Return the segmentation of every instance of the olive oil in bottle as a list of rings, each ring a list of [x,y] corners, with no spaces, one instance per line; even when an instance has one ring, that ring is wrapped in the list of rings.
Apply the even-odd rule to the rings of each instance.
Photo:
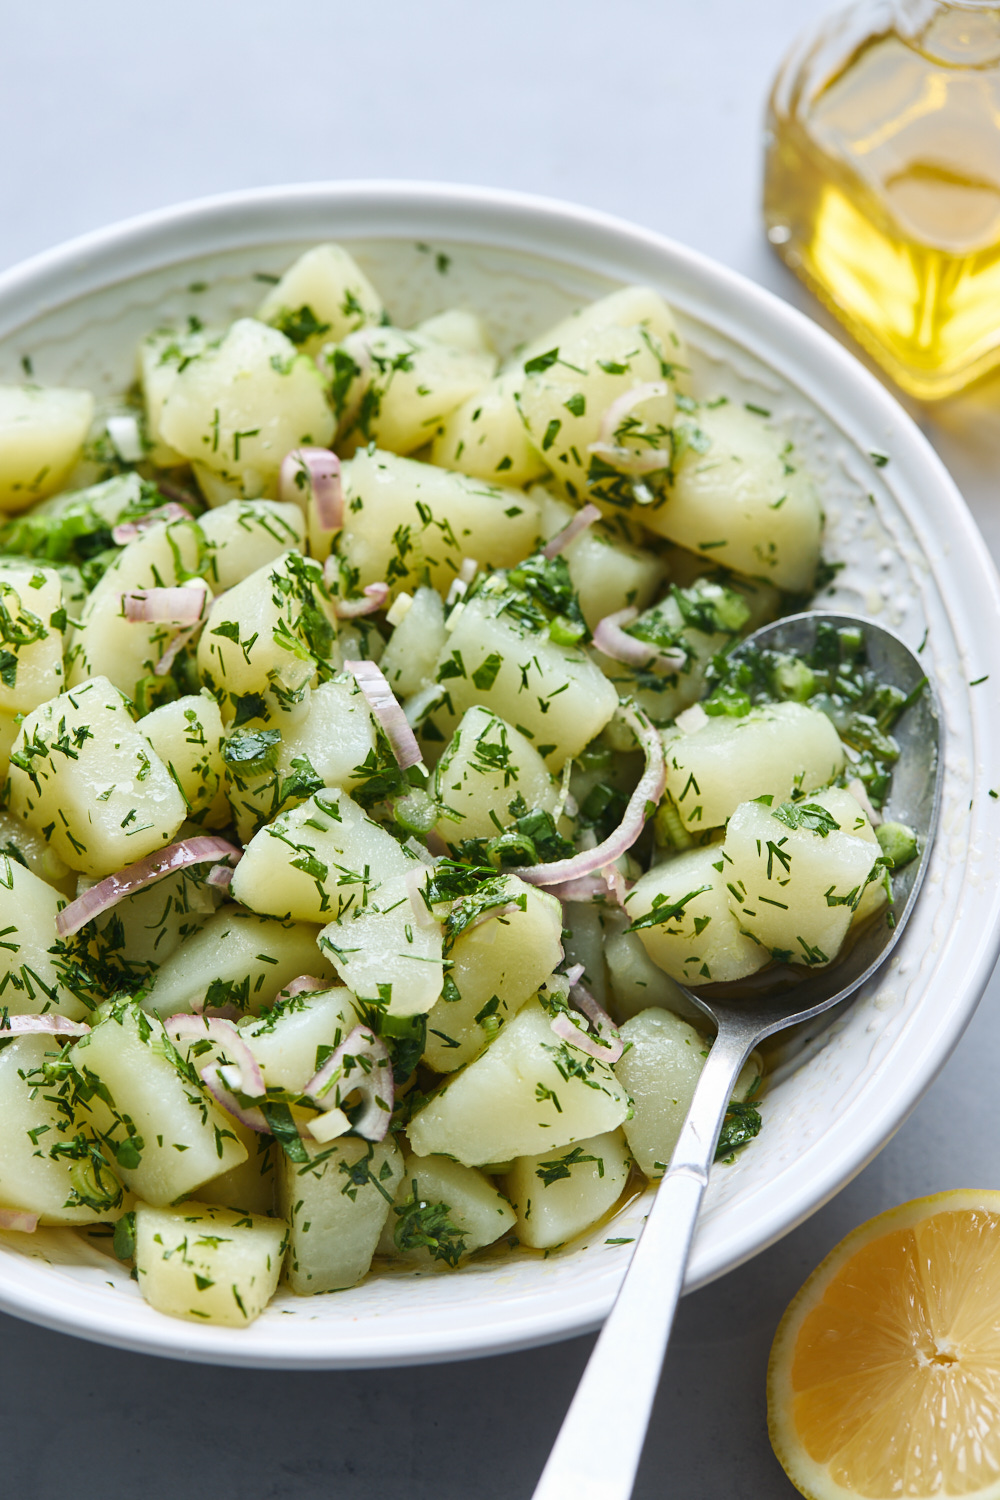
[[[904,390],[923,399],[949,396],[1000,363],[1000,1],[869,0],[831,18],[792,52],[780,71],[770,100],[765,185],[765,220],[772,245]]]

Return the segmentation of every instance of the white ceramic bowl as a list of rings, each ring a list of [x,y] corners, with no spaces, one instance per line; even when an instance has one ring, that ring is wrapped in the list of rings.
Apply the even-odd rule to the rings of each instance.
[[[777,1072],[763,1102],[763,1134],[732,1166],[715,1169],[687,1277],[692,1289],[738,1265],[786,1233],[842,1187],[890,1138],[941,1067],[966,1026],[990,974],[997,951],[997,831],[1000,803],[986,795],[1000,757],[998,579],[963,501],[932,449],[887,391],[832,339],[796,311],[719,265],[643,230],[583,209],[497,191],[412,184],[350,183],[254,191],[172,208],[75,241],[0,276],[0,381],[20,380],[25,354],[42,383],[78,383],[109,393],[130,383],[136,339],[159,321],[191,312],[214,319],[252,310],[262,293],[254,272],[281,272],[302,249],[326,238],[348,243],[403,326],[459,302],[484,312],[504,350],[576,306],[624,282],[645,282],[659,289],[679,313],[703,383],[767,407],[788,427],[821,484],[827,517],[826,554],[845,564],[826,603],[879,618],[923,651],[943,703],[946,775],[941,829],[917,909],[890,963],[849,1010]],[[62,1231],[0,1236],[0,1308],[46,1326],[127,1348],[208,1362],[294,1368],[417,1363],[511,1350],[591,1330],[606,1314],[630,1254],[601,1230],[548,1260],[529,1253],[471,1265],[456,1274],[374,1276],[354,1290],[305,1300],[284,1294],[246,1331],[202,1327],[161,1317],[143,1302],[125,1270]],[[634,1235],[645,1208],[640,1199],[614,1223],[614,1237]],[[871,452],[890,455],[887,467],[874,466]]]

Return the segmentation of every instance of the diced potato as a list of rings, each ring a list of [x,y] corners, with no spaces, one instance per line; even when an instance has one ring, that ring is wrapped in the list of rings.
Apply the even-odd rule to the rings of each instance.
[[[340,914],[321,931],[318,944],[331,958],[343,980],[359,999],[387,1009],[389,1014],[400,1017],[423,1014],[431,1010],[440,995],[444,977],[441,927],[419,921],[411,898],[408,872],[384,878],[374,892],[369,888],[362,902],[357,883],[346,881],[346,891],[340,895]],[[349,890],[356,898],[346,904],[344,898]]]
[[[490,838],[511,822],[510,804],[520,797],[529,810],[540,809],[554,814],[559,800],[559,789],[537,750],[522,733],[486,708],[468,708],[452,740],[438,764],[434,780],[434,796],[444,810],[436,828],[439,836],[453,845],[466,838]]]
[[[299,354],[292,342],[274,329],[246,317],[234,322],[219,346],[193,358],[177,373],[162,410],[159,426],[164,440],[188,459],[195,460],[229,484],[238,486],[245,498],[275,495],[281,461],[290,449],[303,445],[327,446],[334,434],[334,422],[325,399],[322,380],[311,359]]]
[[[356,570],[359,586],[386,580],[393,595],[427,581],[445,595],[466,556],[474,558],[485,568],[511,566],[530,552],[538,532],[538,506],[523,491],[491,484],[384,451],[358,452],[343,468],[346,522],[338,547],[347,565]]]
[[[443,419],[492,377],[497,363],[493,354],[451,347],[415,332],[385,326],[362,330],[347,337],[329,356],[333,406],[340,423],[338,445],[350,449],[374,441],[382,448],[405,456],[428,444]]]
[[[406,698],[417,692],[433,676],[438,656],[445,643],[446,635],[442,597],[436,590],[428,587],[416,588],[408,609],[394,629],[380,662],[380,666],[397,698]]]
[[[299,257],[269,292],[256,312],[259,319],[276,327],[308,355],[314,356],[325,342],[338,342],[358,328],[380,324],[384,309],[379,295],[348,251],[338,244],[326,243],[314,247]]]
[[[318,785],[337,786],[348,791],[364,782],[377,751],[376,729],[368,704],[354,678],[321,683],[310,694],[306,716],[279,727],[280,738],[259,757],[260,731],[271,737],[277,727],[274,722],[250,721],[230,732],[225,751],[230,781],[229,796],[239,835],[247,842],[263,824],[284,808],[300,800]]]
[[[78,460],[93,418],[94,398],[88,391],[31,386],[0,386],[0,511],[17,512],[58,490]]]
[[[637,934],[650,958],[671,977],[686,984],[731,981],[749,976],[771,960],[766,948],[744,932],[730,909],[726,884],[732,874],[725,862],[721,843],[689,850],[659,865],[640,878],[626,898],[624,906],[632,922],[662,912],[665,918],[640,929]]]
[[[130,1189],[156,1207],[169,1204],[245,1160],[248,1152],[230,1128],[230,1118],[205,1090],[193,1068],[185,1064],[167,1040],[161,1022],[129,1001],[111,1001],[100,1023],[73,1045],[72,1056],[77,1071],[89,1086],[94,1079],[102,1088],[88,1102],[95,1128],[116,1154],[116,1168]]]
[[[0,1206],[39,1214],[40,1223],[58,1225],[93,1223],[118,1218],[123,1209],[122,1186],[110,1163],[111,1152],[105,1151],[84,1124],[74,1119],[72,1107],[61,1108],[57,1088],[45,1086],[40,1070],[58,1058],[62,1047],[53,1037],[26,1034],[0,1045],[0,1108],[5,1127],[0,1132]]]
[[[510,1204],[482,1173],[443,1156],[415,1156],[408,1153],[392,1209],[386,1221],[378,1247],[379,1253],[426,1265],[437,1261],[455,1266],[460,1258],[495,1241],[514,1227],[516,1216]]]
[[[20,731],[20,723],[17,716],[0,712],[0,780],[6,781],[9,764],[9,757],[15,741]]]
[[[39,1016],[46,1013],[59,1014],[77,1022],[88,1015],[87,994],[77,973],[72,949],[55,937],[55,914],[67,902],[46,882],[5,853],[0,853],[0,1007],[14,1016]]]
[[[790,592],[811,590],[819,558],[822,515],[818,498],[808,474],[786,461],[782,438],[766,426],[763,418],[733,404],[699,408],[696,419],[697,441],[689,444],[676,464],[673,484],[665,504],[643,508],[642,521],[652,530],[719,564],[767,581]]]
[[[200,931],[172,954],[152,978],[145,1004],[161,1017],[202,1008],[230,1005],[254,1014],[272,1004],[280,990],[303,973],[333,982],[333,970],[316,945],[317,925],[273,919],[227,904],[206,921]]]
[[[327,668],[336,637],[336,617],[332,598],[323,581],[320,565],[295,551],[289,551],[258,569],[214,601],[198,645],[197,662],[202,681],[221,701],[225,713],[243,696],[268,694],[271,705],[279,710],[289,710],[300,704],[320,665]]]
[[[125,617],[121,593],[141,589],[182,585],[201,567],[205,540],[196,522],[156,523],[127,545],[100,579],[83,607],[80,630],[75,631],[69,655],[68,682],[73,687],[93,676],[105,676],[124,693],[138,702],[141,697],[140,683],[154,693],[163,688],[163,680],[153,676],[156,667],[181,630],[181,625],[132,621]]]
[[[697,1010],[686,998],[676,982],[649,957],[638,933],[609,931],[605,937],[604,952],[612,994],[611,1010],[617,1019],[625,1020],[652,1006],[662,1007],[693,1020]]]
[[[498,374],[452,411],[440,425],[431,448],[431,462],[483,480],[523,486],[546,473],[546,464],[530,440],[518,406],[518,395],[525,378],[521,367]]]
[[[154,710],[138,721],[137,727],[149,742],[175,781],[185,800],[188,819],[214,827],[224,826],[228,819],[228,805],[225,799],[226,768],[223,758],[224,732],[220,710],[215,700],[205,693],[181,697]]]
[[[629,1099],[606,1064],[559,1040],[551,1030],[548,1014],[537,1000],[530,1001],[503,1029],[486,1052],[438,1090],[412,1118],[407,1132],[416,1155],[445,1154],[471,1166],[497,1162],[575,1142],[616,1128],[630,1115]]]
[[[619,705],[615,690],[584,650],[563,646],[525,627],[503,612],[503,600],[498,593],[481,592],[450,618],[452,628],[438,663],[437,680],[447,692],[442,707],[435,706],[423,724],[424,737],[441,736],[467,708],[480,703],[528,737],[551,769],[558,772],[567,758],[576,756],[606,725]]]
[[[690,735],[675,730],[664,736],[668,791],[685,826],[697,832],[723,825],[740,803],[770,794],[780,803],[797,790],[807,792],[830,783],[844,768],[845,752],[831,721],[822,713],[803,704],[788,702],[758,707],[742,718],[719,715]]]
[[[321,1067],[325,1058],[359,1022],[352,993],[345,988],[337,987],[310,993],[303,993],[276,1003],[266,1015],[240,1025],[240,1033],[257,1060],[268,1086],[281,1088],[300,1095],[305,1085]]]
[[[276,1161],[281,1149],[272,1137],[250,1130],[234,1119],[229,1123],[234,1134],[247,1150],[247,1160],[198,1187],[195,1195],[199,1203],[217,1205],[247,1214],[274,1215],[277,1182]]]
[[[368,1271],[403,1172],[403,1157],[392,1136],[377,1144],[346,1136],[322,1147],[305,1144],[309,1162],[297,1163],[285,1158],[281,1163],[279,1192],[282,1211],[290,1227],[290,1248],[286,1276],[293,1292],[306,1295],[354,1286]]]
[[[669,378],[670,365],[658,340],[648,329],[607,324],[576,329],[550,350],[527,363],[518,402],[528,435],[567,494],[576,501],[592,498],[607,506],[606,486],[591,482],[595,471],[590,446],[600,440],[604,414],[613,403],[639,385],[653,384],[660,390],[630,412],[630,420],[641,422],[647,449],[667,449],[675,408],[674,386]]]
[[[549,1249],[575,1238],[610,1212],[624,1190],[630,1173],[631,1157],[620,1129],[578,1143],[570,1148],[557,1147],[542,1154],[518,1158],[504,1180],[505,1189],[517,1211],[517,1235],[521,1243],[540,1249]]]
[[[610,326],[629,329],[638,326],[655,338],[668,361],[676,364],[678,377],[685,373],[687,354],[672,311],[658,294],[649,287],[636,285],[625,287],[583,306],[525,346],[520,356],[526,362],[581,334]]]
[[[84,945],[81,955],[84,966],[92,958],[96,973],[113,971],[121,977],[117,988],[135,991],[146,986],[157,971],[178,949],[197,937],[222,900],[222,891],[206,883],[207,864],[180,870],[123,899],[89,923],[76,940]]]
[[[585,620],[591,631],[605,617],[631,606],[644,610],[651,604],[665,573],[663,561],[653,553],[613,535],[605,523],[589,526],[562,550]],[[541,504],[543,537],[549,541],[569,524],[575,513],[574,508],[539,489],[531,493]]]
[[[145,404],[146,438],[150,446],[149,461],[159,467],[176,467],[185,463],[185,457],[163,440],[161,426],[163,407],[176,379],[181,364],[221,342],[222,333],[194,327],[184,330],[169,328],[158,329],[139,344],[137,352],[137,373]]]
[[[562,907],[554,895],[506,875],[504,899],[496,915],[460,934],[450,952],[451,969],[442,995],[429,1014],[424,1061],[438,1073],[451,1073],[474,1059],[551,974],[562,958]],[[502,911],[510,903],[513,909]]]
[[[101,878],[169,843],[180,827],[186,811],[183,799],[169,772],[134,723],[123,695],[105,678],[97,677],[53,698],[25,718],[13,752],[9,778],[11,812],[44,835],[65,864],[90,876]]]
[[[0,810],[0,851],[9,854],[17,863],[25,865],[34,874],[69,899],[74,899],[77,889],[77,875],[55,853],[41,834],[6,811]],[[13,738],[20,731],[20,724],[14,723]]]
[[[234,898],[252,910],[312,922],[325,922],[368,900],[383,880],[406,874],[415,861],[390,834],[366,817],[359,807],[337,787],[325,789],[296,808],[282,814],[253,837],[235,871],[231,888]]]
[[[63,640],[67,617],[62,607],[62,586],[60,576],[53,568],[40,566],[27,559],[9,558],[0,563],[0,712],[10,715],[31,710],[60,691],[63,685]]]
[[[623,1127],[636,1163],[648,1178],[663,1177],[680,1134],[710,1045],[706,1038],[675,1014],[660,1008],[650,1008],[632,1017],[621,1028],[621,1037],[630,1044],[613,1070],[621,1083],[628,1091],[633,1101],[633,1115]],[[759,1060],[754,1053],[741,1070],[733,1096],[742,1101],[755,1086],[760,1074]]]
[[[135,1263],[140,1291],[147,1302],[158,1311],[174,1317],[226,1327],[245,1327],[262,1313],[276,1290],[286,1247],[287,1231],[283,1221],[197,1203],[186,1203],[172,1209],[138,1203],[135,1212]]]
[[[201,531],[212,550],[205,576],[214,592],[220,593],[240,582],[250,574],[275,561],[289,549],[304,550],[305,524],[302,510],[295,504],[261,500],[245,501],[235,500],[208,512],[200,520]]]
[[[724,847],[730,908],[739,924],[779,960],[821,967],[834,959],[842,945],[856,908],[870,889],[874,898],[869,911],[885,903],[884,886],[878,882],[880,849],[864,811],[849,792],[831,788],[797,803],[768,806],[756,801],[740,805],[729,822]]]

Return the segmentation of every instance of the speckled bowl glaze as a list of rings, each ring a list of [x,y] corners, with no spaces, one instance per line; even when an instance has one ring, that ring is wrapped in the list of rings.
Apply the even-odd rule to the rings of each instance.
[[[917,910],[891,960],[846,1011],[779,1064],[763,1100],[764,1130],[748,1151],[713,1173],[689,1268],[688,1288],[698,1287],[745,1261],[790,1230],[839,1190],[891,1137],[942,1066],[973,1013],[997,956],[999,802],[987,795],[1000,756],[1000,591],[992,563],[956,487],[921,434],[888,392],[828,335],[778,299],[706,258],[629,224],[561,203],[482,189],[395,183],[346,183],[260,190],[183,205],[88,236],[0,275],[0,381],[20,380],[25,355],[42,383],[80,383],[110,393],[131,382],[135,341],[157,323],[190,313],[215,321],[253,310],[261,295],[255,273],[279,273],[308,245],[331,238],[349,245],[403,326],[458,303],[481,311],[503,352],[576,306],[628,281],[650,283],[675,307],[692,348],[698,388],[765,405],[792,437],[819,482],[827,515],[825,554],[844,565],[823,604],[877,618],[922,651],[942,701],[946,773],[941,827]],[[629,1258],[629,1245],[607,1243],[635,1235],[646,1207],[638,1198],[613,1223],[546,1259],[528,1252],[474,1262],[457,1273],[373,1275],[354,1290],[302,1300],[283,1292],[254,1325],[240,1332],[169,1320],[145,1305],[126,1270],[65,1230],[0,1236],[0,1308],[42,1325],[133,1350],[220,1364],[294,1368],[356,1367],[427,1362],[519,1349],[593,1329],[607,1312]]]

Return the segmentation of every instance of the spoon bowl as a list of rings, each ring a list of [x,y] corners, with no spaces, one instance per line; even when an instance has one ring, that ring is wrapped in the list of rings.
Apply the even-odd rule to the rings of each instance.
[[[899,637],[870,621],[842,614],[807,611],[760,628],[733,650],[734,657],[762,649],[804,655],[812,650],[820,625],[863,630],[867,664],[881,681],[889,682],[913,698],[892,729],[901,753],[894,767],[886,811],[893,820],[908,824],[917,834],[918,856],[893,876],[893,903],[859,932],[848,951],[827,967],[798,975],[787,967],[764,969],[750,981],[681,990],[714,1023],[717,1033],[676,1146],[617,1297],[593,1351],[533,1498],[542,1500],[629,1500],[702,1201],[723,1120],[742,1066],[751,1051],[768,1038],[845,1004],[888,958],[912,912],[927,866],[939,815],[943,766],[940,750],[940,713],[937,698],[917,656]]]

